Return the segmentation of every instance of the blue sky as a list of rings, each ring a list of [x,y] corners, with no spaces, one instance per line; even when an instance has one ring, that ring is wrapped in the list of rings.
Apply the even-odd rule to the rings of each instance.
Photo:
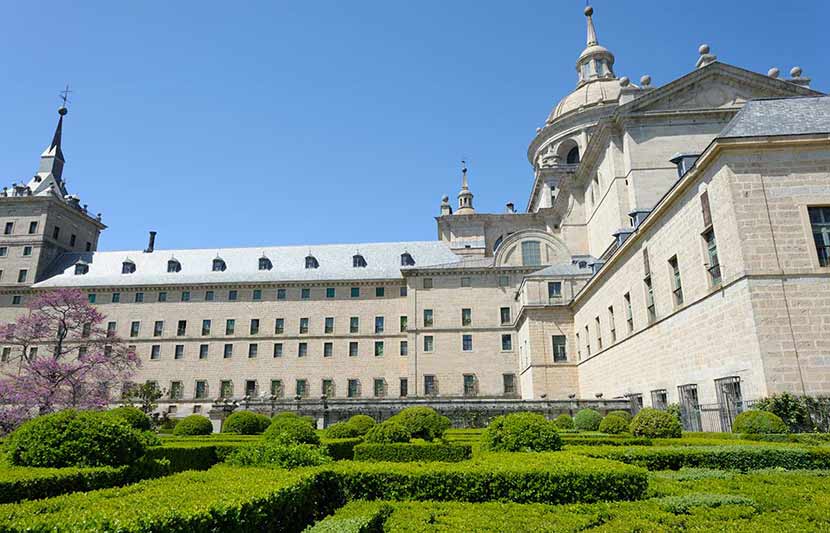
[[[63,135],[68,185],[109,227],[102,236],[100,249],[143,248],[147,230],[157,229],[159,248],[215,247],[435,239],[435,215],[443,193],[454,201],[460,185],[459,159],[468,158],[476,209],[499,213],[507,200],[524,209],[533,175],[525,154],[529,142],[555,103],[575,87],[574,61],[585,45],[584,3],[578,0],[493,2],[473,0],[265,2],[28,2],[8,3],[0,21],[2,127],[0,131],[0,178],[7,184],[31,176],[56,124],[57,94],[68,81],[74,92]],[[775,65],[785,74],[799,64],[818,90],[830,91],[824,33],[830,10],[826,2],[720,1],[677,2],[598,0],[593,3],[599,41],[616,54],[615,72],[637,80],[647,72],[659,86],[693,70],[699,43],[707,42],[720,60],[764,73]]]

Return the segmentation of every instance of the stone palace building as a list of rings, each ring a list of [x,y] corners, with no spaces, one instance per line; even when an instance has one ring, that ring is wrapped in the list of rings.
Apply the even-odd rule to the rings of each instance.
[[[208,411],[218,398],[242,401],[328,401],[374,403],[403,398],[463,402],[465,398],[500,400],[626,399],[634,408],[679,403],[688,415],[704,405],[732,406],[780,391],[830,395],[830,98],[813,89],[797,66],[785,80],[776,68],[763,75],[723,63],[704,44],[693,70],[658,88],[644,75],[638,85],[614,72],[614,54],[599,43],[588,7],[586,46],[576,60],[576,88],[557,103],[527,148],[533,176],[525,210],[508,204],[504,213],[477,213],[465,168],[455,207],[445,195],[439,209],[436,241],[208,249],[156,249],[153,232],[146,250],[97,251],[103,222],[65,188],[61,139],[66,109],[61,107],[57,129],[33,179],[4,189],[0,198],[0,320],[11,321],[37,292],[60,287],[80,287],[107,317],[109,328],[132,344],[143,361],[137,380],[157,382],[167,393],[160,407],[178,416]],[[688,428],[700,428],[700,419],[685,419]]]

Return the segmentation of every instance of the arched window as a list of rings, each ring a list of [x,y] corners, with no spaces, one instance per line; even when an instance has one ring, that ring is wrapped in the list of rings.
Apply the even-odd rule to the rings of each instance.
[[[129,260],[125,260],[122,264],[122,274],[131,274],[135,272],[136,271],[136,267],[135,263]]]
[[[541,245],[540,241],[522,241],[521,245],[522,259],[522,264],[525,266],[538,266],[542,264],[541,253]]]
[[[227,267],[226,266],[225,261],[218,257],[213,260],[212,266],[212,270],[215,272],[220,272],[225,271]]]
[[[501,244],[503,240],[504,236],[500,236],[495,242],[493,246],[493,251],[495,252]]]
[[[177,260],[173,258],[168,261],[167,266],[167,272],[170,273],[176,273],[181,271],[181,263]]]
[[[367,263],[365,259],[362,255],[356,253],[353,257],[353,267],[355,268],[359,268],[366,267]]]
[[[259,259],[259,261],[258,266],[259,270],[271,270],[273,267],[272,263],[269,258],[268,258],[264,256]]]
[[[566,158],[566,164],[578,164],[580,161],[580,157],[579,150],[578,146],[574,146],[573,148],[568,151]]]
[[[88,273],[89,268],[88,264],[81,262],[75,264],[74,274],[77,275],[83,275]]]
[[[401,256],[401,266],[413,266],[415,265],[415,261],[411,254],[407,252],[404,252]]]
[[[310,255],[305,258],[305,268],[308,269],[315,269],[319,267],[319,263],[315,257],[311,255]]]

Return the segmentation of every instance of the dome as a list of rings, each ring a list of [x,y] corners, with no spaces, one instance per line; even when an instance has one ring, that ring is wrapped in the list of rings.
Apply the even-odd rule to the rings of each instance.
[[[607,79],[595,79],[578,87],[575,91],[564,97],[554,108],[546,120],[546,124],[550,125],[561,117],[574,111],[581,110],[597,106],[610,105],[616,105],[619,101],[621,90],[620,81],[614,77]]]

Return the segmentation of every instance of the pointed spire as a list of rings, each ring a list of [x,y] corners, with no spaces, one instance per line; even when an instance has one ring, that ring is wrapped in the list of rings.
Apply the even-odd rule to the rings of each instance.
[[[593,46],[598,44],[596,33],[592,18],[593,10],[592,6],[586,6],[584,13],[586,17],[587,21],[587,42],[586,44],[588,47]]]
[[[460,191],[458,194],[458,209],[455,214],[474,214],[475,212],[473,206],[473,194],[469,189],[467,173],[466,161],[462,161],[462,186]]]
[[[586,47],[578,58],[576,65],[576,69],[579,77],[578,86],[599,79],[614,79],[615,77],[613,70],[614,56],[609,50],[599,45],[596,31],[592,16],[595,10],[590,6],[586,6],[584,10],[584,14],[586,18],[587,30]]]
[[[61,149],[63,118],[68,112],[67,107],[60,107],[58,110],[59,116],[59,120],[51,143],[44,153],[44,155],[49,155],[56,157],[65,162],[65,160]]]
[[[62,137],[63,120],[68,111],[65,106],[61,106],[58,110],[59,118],[53,138],[50,144],[42,154],[39,168],[37,173],[30,186],[34,195],[52,186],[58,196],[62,198],[67,194],[62,176],[65,160],[61,147]]]

